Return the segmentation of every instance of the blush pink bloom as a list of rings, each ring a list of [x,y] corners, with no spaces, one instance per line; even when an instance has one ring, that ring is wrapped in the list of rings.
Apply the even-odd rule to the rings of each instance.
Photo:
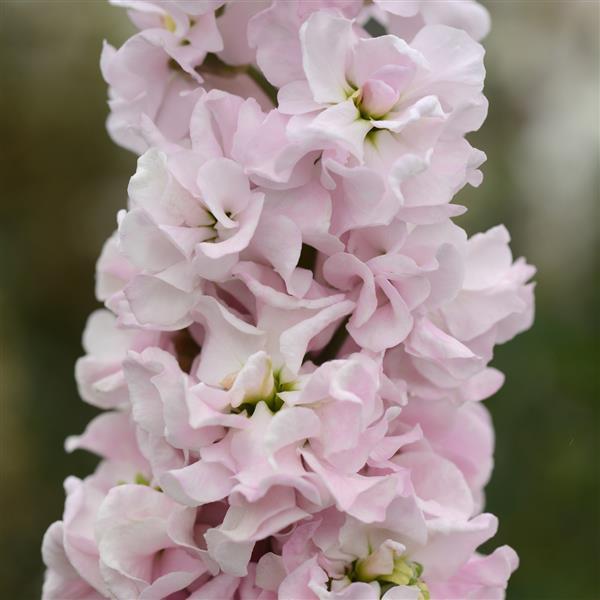
[[[85,450],[102,458],[97,470],[86,479],[67,478],[64,516],[47,530],[42,550],[47,569],[42,598],[299,600],[425,600],[429,598],[503,598],[509,576],[519,564],[515,552],[505,545],[486,557],[475,551],[496,532],[497,518],[484,512],[485,488],[493,468],[494,428],[483,402],[503,385],[503,375],[490,365],[495,347],[532,325],[534,269],[522,259],[514,261],[503,225],[469,237],[452,219],[467,210],[451,201],[463,185],[479,186],[484,155],[465,140],[485,119],[483,49],[478,42],[488,31],[488,12],[473,0],[449,1],[261,0],[111,0],[126,9],[138,30],[120,49],[104,46],[100,67],[109,86],[109,132],[116,142],[140,155],[128,188],[128,205],[117,214],[118,228],[104,245],[96,268],[96,297],[107,307],[91,314],[83,337],[84,355],[75,365],[80,397],[103,411],[79,435],[66,438],[66,451]]]
[[[263,581],[268,588],[276,588],[281,599],[303,598],[328,599],[356,598],[420,600],[429,596],[429,587],[442,590],[445,582],[455,577],[460,581],[462,571],[469,572],[468,566],[479,558],[472,552],[495,532],[496,520],[490,515],[481,515],[470,521],[436,521],[424,529],[408,531],[402,526],[410,513],[397,506],[396,518],[387,520],[380,524],[367,526],[348,517],[328,511],[315,516],[312,521],[300,526],[282,543],[281,554],[265,554],[258,563],[256,581]],[[499,589],[516,565],[512,561],[503,574],[500,567],[496,579]],[[509,556],[511,550],[505,547],[488,557],[479,559],[496,562],[501,555]],[[264,573],[268,567],[271,573],[271,581]],[[493,574],[488,580],[494,581]]]
[[[426,25],[441,24],[464,30],[478,42],[488,34],[490,27],[490,17],[486,7],[474,0],[373,0],[378,10],[369,12],[386,27],[388,31],[409,41]]]
[[[115,316],[107,310],[96,310],[88,319],[83,336],[83,347],[87,354],[76,362],[75,375],[79,392],[83,400],[100,408],[109,409],[128,405],[128,392],[122,369],[122,362],[126,357],[129,350],[139,351],[148,346],[158,345],[161,337],[160,332],[118,328]]]
[[[473,513],[481,510],[484,502],[483,488],[488,483],[493,467],[494,433],[489,412],[482,404],[470,402],[460,405],[448,400],[426,400],[415,398],[404,408],[396,426],[398,430],[393,433],[405,433],[407,428],[411,429],[418,426],[423,434],[421,438],[413,440],[404,450],[431,453],[450,461],[461,473],[471,492],[472,501],[464,491],[462,478],[452,477],[458,487],[448,499],[462,499],[460,505],[452,504],[448,505],[448,509],[458,509],[472,507]],[[442,507],[446,503],[440,496],[437,501]],[[404,460],[401,454],[400,463]]]
[[[338,289],[348,292],[350,297],[356,301],[356,307],[347,327],[355,342],[360,346],[375,352],[398,346],[413,331],[414,319],[412,314],[442,305],[454,297],[462,285],[463,273],[461,254],[465,241],[464,231],[448,221],[436,225],[408,228],[402,221],[394,221],[390,225],[357,230],[352,232],[348,238],[346,252],[333,255],[323,264],[323,273],[328,282]]]
[[[110,461],[102,463],[95,474],[82,481],[71,477],[65,483],[67,499],[63,521],[55,523],[48,531],[44,544],[46,562],[49,568],[44,589],[43,598],[72,597],[112,597],[122,599],[164,597],[195,584],[200,585],[214,574],[216,566],[196,543],[195,537],[206,528],[194,510],[179,506],[161,492],[151,487],[146,477],[131,464]],[[202,510],[208,520],[213,518],[209,507]]]
[[[472,148],[464,138],[465,134],[479,128],[487,111],[487,102],[481,93],[484,75],[482,47],[461,31],[442,26],[425,27],[410,45],[400,38],[390,35],[377,38],[361,37],[350,21],[325,10],[314,13],[301,28],[303,44],[303,76],[285,84],[280,90],[278,111],[291,116],[287,125],[288,149],[277,164],[279,178],[289,177],[290,165],[306,154],[321,162],[323,186],[335,190],[334,221],[339,234],[354,226],[388,224],[395,215],[414,223],[430,223],[460,214],[465,210],[449,203],[455,193],[466,184],[479,185],[482,179],[478,168],[485,158],[484,154]]]
[[[139,323],[166,328],[179,329],[190,323],[189,313],[201,291],[201,274],[218,279],[234,265],[240,252],[246,248],[255,231],[262,208],[264,195],[252,189],[240,166],[226,158],[214,158],[203,163],[197,171],[196,184],[199,196],[193,195],[180,184],[168,170],[166,155],[150,150],[139,159],[137,172],[129,186],[130,210],[119,217],[119,240],[122,254],[141,271],[123,290],[131,309]],[[155,304],[147,302],[148,293],[154,298]]]
[[[361,162],[365,155],[365,140],[368,132],[387,131],[394,135],[404,131],[420,122],[440,123],[452,113],[480,103],[484,72],[482,60],[484,50],[463,32],[442,26],[424,27],[410,45],[400,38],[390,35],[374,38],[359,37],[354,30],[352,21],[319,10],[303,24],[301,31],[304,77],[282,87],[279,94],[279,110],[286,114],[296,115],[289,125],[290,135],[316,147],[326,148],[334,144],[348,151]]]
[[[174,35],[170,38],[175,44],[178,55],[177,59],[184,67],[194,56],[194,50],[207,48],[229,65],[246,65],[255,62],[255,52],[248,44],[246,32],[249,20],[257,13],[269,7],[269,0],[255,0],[248,2],[217,0],[207,2],[151,0],[111,0],[112,4],[128,8],[131,21],[141,30],[154,29],[165,30]]]
[[[196,546],[193,534],[196,517],[195,511],[180,507],[164,494],[148,486],[124,484],[111,489],[99,508],[95,524],[95,532],[100,560],[99,564],[102,577],[111,593],[118,598],[138,597],[142,598],[163,597],[186,588],[209,570],[203,557],[204,552]]]
[[[365,357],[356,356],[347,361],[330,362],[309,375],[302,375],[296,381],[283,379],[286,370],[273,371],[272,362],[264,352],[252,354],[240,371],[225,378],[219,386],[195,383],[180,371],[172,357],[159,349],[147,349],[138,358],[132,353],[125,364],[125,374],[129,384],[133,419],[140,430],[138,440],[162,489],[183,504],[193,506],[228,498],[234,512],[247,514],[246,521],[231,528],[232,516],[219,531],[219,547],[228,539],[232,545],[248,544],[274,532],[265,533],[273,508],[273,497],[290,504],[287,516],[295,521],[314,511],[334,503],[344,510],[369,521],[383,518],[387,507],[406,478],[401,474],[363,476],[358,474],[385,436],[389,423],[399,412],[399,406],[387,408],[379,394],[379,368]],[[346,414],[347,431],[343,436],[338,428],[340,414]],[[230,562],[221,566],[235,574],[244,574],[244,565],[229,568]],[[401,441],[387,443],[388,452],[393,453]],[[260,534],[252,532],[248,519],[253,519]],[[304,501],[295,500],[295,493],[302,494]],[[279,514],[276,521],[280,527],[283,514]],[[208,537],[215,546],[215,532]],[[216,561],[221,551],[213,550]]]
[[[464,276],[462,283],[449,299],[426,313],[418,320],[403,346],[392,349],[386,359],[395,376],[410,381],[420,396],[431,398],[454,397],[459,401],[484,399],[496,392],[503,382],[503,377],[497,370],[487,368],[496,344],[503,343],[529,327],[533,319],[533,283],[527,283],[536,271],[522,259],[513,262],[506,229],[500,226],[472,237],[462,249]]]
[[[506,589],[510,575],[518,568],[519,560],[513,549],[508,546],[497,548],[490,556],[482,556],[475,553],[447,582],[435,582],[430,585],[430,590],[433,598],[446,598],[459,597],[472,598],[478,600],[502,600],[505,596]]]
[[[191,111],[201,90],[198,85],[201,77],[170,67],[172,58],[163,45],[163,34],[157,34],[155,29],[133,35],[119,50],[105,43],[100,64],[104,78],[109,85],[109,104],[111,111],[106,126],[114,142],[140,155],[148,148],[147,132],[156,127],[167,140],[177,142],[187,137]]]
[[[269,106],[269,100],[243,69],[230,76],[225,68],[205,66],[207,56],[216,55],[227,64],[247,66],[255,61],[255,53],[248,45],[246,33],[248,20],[258,11],[266,7],[266,2],[166,2],[162,0],[113,0],[113,4],[126,7],[133,23],[141,30],[117,50],[105,43],[101,64],[104,77],[108,84],[111,112],[107,124],[109,132],[117,143],[139,154],[143,153],[158,134],[172,143],[187,139],[190,114],[195,102],[203,90],[200,84],[258,98],[263,105]]]
[[[52,524],[45,533],[42,544],[42,556],[46,569],[41,597],[45,599],[59,598],[99,600],[105,598],[84,579],[70,562],[64,547],[64,528],[62,522],[58,521]]]
[[[53,532],[49,531],[47,536],[52,536],[55,552],[61,552],[62,558],[60,572],[55,572],[52,577],[47,577],[44,592],[48,598],[52,598],[50,587],[56,589],[56,584],[50,585],[51,579],[66,579],[83,582],[97,593],[99,597],[106,597],[109,593],[100,573],[99,554],[94,536],[94,523],[97,511],[108,490],[120,480],[128,479],[132,481],[136,474],[135,469],[125,464],[101,463],[95,474],[88,477],[83,481],[73,477],[68,478],[65,482],[67,498],[62,522],[55,523]]]
[[[217,25],[215,11],[223,5],[224,1],[202,2],[194,6],[176,1],[152,0],[111,0],[111,4],[127,8],[134,25],[148,36],[152,36],[171,58],[179,64],[183,70],[195,76],[194,69],[200,65],[208,52],[218,52],[223,50],[224,44]]]
[[[325,11],[335,14],[341,14],[348,18],[356,17],[361,8],[361,3],[354,0],[318,0],[307,2],[300,0],[275,0],[271,5],[254,16],[250,21],[248,27],[248,40],[255,49],[257,63],[267,79],[275,86],[279,87],[304,77],[302,66],[302,51],[300,37],[301,26],[314,12]]]

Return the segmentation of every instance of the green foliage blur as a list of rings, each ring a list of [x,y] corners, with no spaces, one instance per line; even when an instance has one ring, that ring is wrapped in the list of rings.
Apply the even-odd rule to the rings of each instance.
[[[501,528],[492,546],[508,543],[519,552],[522,564],[512,580],[508,598],[527,600],[596,600],[600,598],[599,395],[599,275],[598,271],[599,129],[599,4],[595,2],[487,2],[493,17],[493,32],[486,40],[490,114],[482,131],[472,136],[473,144],[488,153],[483,186],[463,191],[458,200],[470,208],[458,222],[471,233],[505,222],[513,236],[513,251],[539,266],[535,328],[499,349],[493,364],[507,374],[507,383],[488,403],[497,427],[496,471],[488,489],[487,508],[500,516]],[[69,475],[86,476],[97,461],[83,452],[66,455],[62,443],[67,435],[81,432],[95,410],[78,400],[72,365],[81,352],[80,339],[87,315],[97,306],[93,293],[94,264],[103,242],[114,228],[116,211],[126,203],[126,184],[135,167],[135,157],[111,143],[105,131],[106,90],[97,66],[103,37],[118,46],[132,30],[124,12],[101,1],[3,1],[0,5],[0,132],[2,176],[0,207],[0,415],[1,520],[0,598],[37,599],[43,574],[39,548],[45,527],[61,517],[64,498],[61,482]]]

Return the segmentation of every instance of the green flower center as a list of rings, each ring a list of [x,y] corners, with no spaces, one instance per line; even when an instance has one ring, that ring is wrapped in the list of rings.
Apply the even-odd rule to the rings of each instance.
[[[281,380],[281,370],[273,372],[269,372],[267,377],[272,378],[272,386],[267,381],[262,389],[267,389],[271,388],[270,394],[244,398],[244,402],[238,406],[232,409],[232,412],[238,414],[245,411],[248,416],[252,416],[259,402],[264,402],[272,413],[278,412],[284,406],[284,401],[279,394],[283,392],[295,391],[295,382],[285,382]]]
[[[374,573],[369,562],[372,555],[367,558],[355,561],[351,571],[348,576],[351,581],[358,581],[368,583],[375,581],[380,583],[382,597],[390,588],[397,586],[415,586],[420,590],[419,600],[430,600],[430,594],[426,584],[421,578],[423,572],[423,568],[421,564],[417,562],[411,561],[405,556],[395,556],[393,563],[393,570],[389,573]]]
[[[142,472],[137,472],[134,477],[133,481],[129,482],[124,480],[118,480],[116,483],[117,486],[124,485],[131,483],[138,485],[142,485],[144,486],[151,487],[151,482]],[[160,486],[154,486],[153,489],[159,492],[163,492]]]
[[[170,15],[166,14],[162,17],[163,24],[164,26],[169,32],[174,33],[176,29],[176,24],[172,17]]]

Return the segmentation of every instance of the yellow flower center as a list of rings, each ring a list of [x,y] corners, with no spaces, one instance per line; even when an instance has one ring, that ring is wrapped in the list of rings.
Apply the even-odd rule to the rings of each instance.
[[[170,15],[166,14],[162,17],[163,24],[164,26],[169,32],[174,33],[176,29],[176,24],[172,17]]]

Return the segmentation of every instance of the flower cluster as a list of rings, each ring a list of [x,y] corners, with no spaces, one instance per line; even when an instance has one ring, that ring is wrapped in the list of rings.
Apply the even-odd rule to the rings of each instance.
[[[75,366],[81,398],[104,411],[65,446],[93,451],[102,459],[95,473],[84,479],[67,478],[64,517],[49,528],[42,545],[47,572],[43,598],[326,600],[500,599],[518,559],[507,545],[484,557],[475,550],[496,532],[497,518],[481,511],[493,461],[493,429],[483,401],[502,385],[503,374],[488,365],[495,347],[530,326],[533,315],[533,267],[512,258],[507,230],[500,226],[470,237],[451,220],[466,210],[451,200],[464,185],[480,185],[483,156],[464,137],[481,126],[486,114],[482,39],[489,27],[487,11],[473,0],[310,0],[112,0],[127,9],[138,31],[119,50],[105,44],[100,65],[110,90],[108,132],[117,143],[139,154],[137,169],[128,186],[128,206],[117,214],[118,228],[104,246],[97,265],[96,294],[106,307],[91,314],[84,335],[85,356]]]

